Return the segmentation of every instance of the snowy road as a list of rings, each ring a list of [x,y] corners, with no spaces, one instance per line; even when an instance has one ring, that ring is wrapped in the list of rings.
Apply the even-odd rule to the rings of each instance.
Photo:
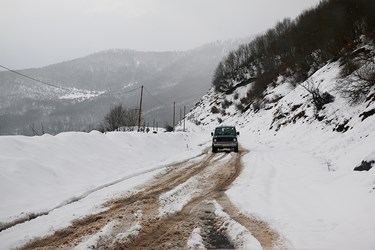
[[[16,136],[0,138],[0,225],[14,222],[29,215],[47,213],[28,221],[10,226],[0,232],[0,249],[19,249],[28,244],[29,249],[40,247],[46,249],[114,249],[126,246],[134,248],[170,248],[175,247],[195,249],[206,247],[240,248],[319,249],[373,249],[374,215],[374,171],[364,172],[352,171],[352,166],[374,150],[375,135],[361,136],[364,132],[352,130],[344,136],[320,129],[312,131],[307,136],[304,129],[291,128],[276,136],[272,131],[259,134],[243,127],[240,139],[241,153],[209,153],[210,137],[208,132],[146,134],[142,133],[63,133],[55,136],[27,137]],[[290,142],[291,134],[300,138]],[[258,127],[267,127],[262,122]],[[329,141],[326,134],[334,138]],[[342,142],[352,140],[352,144]]]
[[[199,249],[204,247],[217,248],[265,248],[282,247],[282,242],[278,234],[264,222],[241,214],[232,204],[224,192],[238,176],[242,169],[241,156],[247,153],[243,151],[237,154],[233,153],[206,154],[182,163],[171,166],[164,172],[145,184],[141,185],[137,191],[127,197],[110,201],[106,204],[107,208],[105,211],[92,215],[76,221],[70,226],[58,231],[53,235],[30,243],[24,249],[143,249],[160,249],[183,248]]]

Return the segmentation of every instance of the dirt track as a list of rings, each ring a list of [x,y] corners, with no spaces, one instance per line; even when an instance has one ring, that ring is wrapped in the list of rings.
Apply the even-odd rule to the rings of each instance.
[[[240,213],[230,201],[224,192],[238,176],[242,169],[241,156],[247,152],[223,153],[214,154],[208,153],[203,157],[169,167],[165,173],[156,177],[152,182],[147,183],[140,187],[138,192],[126,198],[114,200],[106,205],[109,209],[98,214],[89,216],[84,219],[75,222],[69,227],[59,231],[49,237],[37,240],[27,245],[23,249],[71,249],[83,243],[93,249],[186,249],[188,240],[193,230],[197,228],[201,229],[201,237],[206,248],[235,248],[234,244],[228,238],[222,227],[223,220],[215,215],[215,209],[212,201],[216,200],[228,215],[247,229],[261,243],[262,247],[268,249],[275,248],[283,248],[283,242],[278,233],[269,227],[266,223]],[[181,204],[182,197],[190,197],[182,204],[182,209],[176,209],[175,204]]]

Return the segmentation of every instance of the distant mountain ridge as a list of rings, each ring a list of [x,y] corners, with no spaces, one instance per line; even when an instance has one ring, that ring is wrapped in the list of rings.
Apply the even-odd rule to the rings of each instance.
[[[166,123],[172,123],[171,106],[173,102],[177,103],[178,108],[185,106],[190,109],[193,104],[207,92],[211,85],[212,74],[219,61],[230,51],[241,45],[242,39],[223,42],[215,42],[187,51],[155,52],[142,52],[130,50],[113,49],[95,53],[87,56],[51,65],[41,68],[20,70],[19,72],[45,82],[58,86],[64,89],[55,88],[41,84],[11,72],[0,72],[0,134],[21,134],[28,135],[32,134],[31,126],[43,128],[44,132],[54,134],[64,131],[73,130],[89,130],[95,128],[112,105],[123,103],[127,108],[136,109],[139,104],[140,92],[132,92],[128,94],[116,95],[111,94],[99,95],[99,93],[117,93],[126,92],[144,85],[153,96],[145,96],[144,103],[144,117],[146,123],[151,123],[155,119],[162,126]],[[81,92],[78,96],[63,90],[66,88]]]

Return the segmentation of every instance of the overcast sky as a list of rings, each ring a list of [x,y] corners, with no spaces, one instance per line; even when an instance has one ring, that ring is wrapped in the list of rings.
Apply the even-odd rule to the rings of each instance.
[[[288,17],[295,18],[304,10],[319,4],[319,0],[0,0],[0,64],[15,69],[31,67],[39,67],[84,56],[99,51],[113,48],[132,49],[143,51],[154,51],[187,50],[214,41],[245,37],[260,33],[273,26],[276,22]]]

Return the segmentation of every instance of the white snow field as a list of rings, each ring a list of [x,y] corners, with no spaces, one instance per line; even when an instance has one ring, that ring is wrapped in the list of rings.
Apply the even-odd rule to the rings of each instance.
[[[375,168],[365,171],[352,171],[364,160],[375,160],[375,114],[362,120],[361,113],[375,108],[375,102],[351,106],[337,95],[335,101],[326,105],[319,115],[326,117],[320,121],[315,117],[313,107],[308,104],[308,95],[300,85],[293,90],[284,78],[275,89],[268,89],[269,97],[281,96],[280,100],[257,112],[249,111],[239,115],[232,106],[226,110],[227,116],[221,117],[225,124],[235,124],[240,133],[240,150],[246,151],[243,158],[244,170],[226,193],[232,201],[245,213],[267,222],[280,233],[290,246],[299,249],[375,249]],[[101,211],[103,202],[116,197],[125,196],[137,191],[137,185],[143,183],[162,171],[170,164],[199,156],[210,146],[210,132],[218,123],[218,114],[211,114],[212,103],[216,95],[210,90],[190,116],[193,121],[200,122],[199,126],[187,121],[188,132],[148,134],[132,132],[117,132],[102,134],[98,132],[84,133],[63,133],[56,136],[44,135],[39,137],[5,136],[0,137],[0,220],[2,228],[8,228],[0,232],[0,249],[9,249],[21,246],[32,238],[50,234],[60,228],[68,226],[70,222],[87,214]],[[327,65],[313,75],[313,81],[321,83],[322,90],[332,92],[339,66],[333,63]],[[192,233],[190,246],[196,244],[201,247],[198,228]],[[14,222],[39,214],[45,214],[26,223],[9,226]],[[337,132],[337,126],[347,120],[347,132]],[[246,92],[246,86],[235,90],[240,95]],[[302,111],[304,116],[294,120]],[[181,206],[187,199],[181,199]],[[110,229],[110,224],[102,233]],[[240,230],[237,225],[233,230]],[[95,235],[88,241],[95,240]],[[179,207],[176,200],[174,206]]]

